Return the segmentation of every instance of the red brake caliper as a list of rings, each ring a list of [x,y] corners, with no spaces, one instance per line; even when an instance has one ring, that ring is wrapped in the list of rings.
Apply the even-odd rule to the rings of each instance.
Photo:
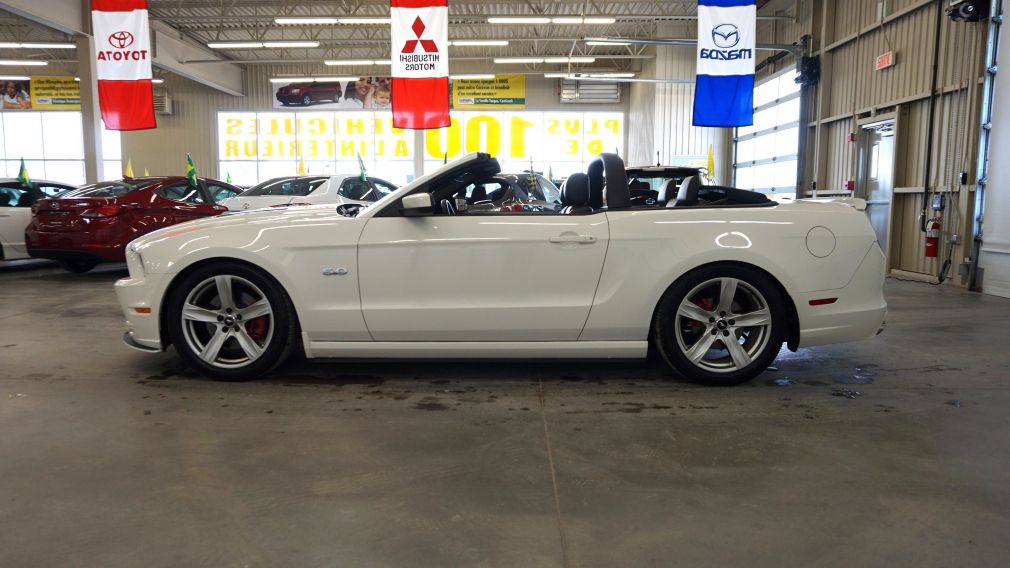
[[[715,302],[713,298],[705,297],[706,298],[697,299],[692,301],[703,310],[711,312],[715,307]],[[690,328],[695,331],[701,330],[705,327],[704,323],[693,320],[689,320],[687,323]]]
[[[267,332],[269,331],[269,325],[268,316],[264,315],[245,322],[245,328],[250,337],[256,342],[261,344],[265,341]]]

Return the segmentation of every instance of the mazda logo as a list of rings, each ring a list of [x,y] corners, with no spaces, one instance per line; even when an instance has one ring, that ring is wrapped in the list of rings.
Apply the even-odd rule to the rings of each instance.
[[[731,48],[737,45],[740,40],[740,35],[737,26],[728,23],[719,25],[712,30],[712,40],[717,47],[725,49]]]
[[[108,39],[110,45],[119,49],[125,49],[134,43],[134,35],[127,31],[118,31],[111,34]]]

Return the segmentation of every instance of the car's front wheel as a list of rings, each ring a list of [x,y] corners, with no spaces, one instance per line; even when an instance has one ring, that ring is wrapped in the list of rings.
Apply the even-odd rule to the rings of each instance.
[[[743,383],[764,372],[774,360],[782,345],[787,323],[785,301],[775,283],[765,274],[755,269],[739,265],[717,264],[701,268],[678,280],[666,293],[657,308],[653,325],[653,342],[666,363],[687,378],[704,384],[725,386]]]
[[[285,292],[275,280],[257,269],[240,263],[222,262],[201,267],[186,275],[171,291],[166,308],[167,325],[172,342],[182,357],[193,366],[213,377],[225,380],[248,380],[266,373],[286,360],[292,351],[296,333],[294,310]]]
[[[303,106],[309,106],[311,105],[313,101],[311,96],[307,94],[303,97],[303,98],[302,102]]]

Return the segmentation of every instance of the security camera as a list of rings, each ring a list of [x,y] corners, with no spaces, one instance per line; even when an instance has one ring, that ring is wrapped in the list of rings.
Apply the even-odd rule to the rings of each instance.
[[[948,7],[946,11],[947,16],[953,21],[959,21],[976,22],[981,20],[988,14],[990,5],[989,0],[949,0]]]

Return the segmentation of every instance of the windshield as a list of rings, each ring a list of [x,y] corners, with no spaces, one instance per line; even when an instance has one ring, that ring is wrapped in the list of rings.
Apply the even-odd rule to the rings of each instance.
[[[164,178],[135,178],[121,181],[109,181],[92,184],[60,194],[58,198],[114,198],[123,196],[135,190],[147,186]]]
[[[270,179],[252,187],[239,195],[239,197],[268,196],[305,196],[314,191],[330,178],[324,176],[316,177],[293,177],[289,176]]]

